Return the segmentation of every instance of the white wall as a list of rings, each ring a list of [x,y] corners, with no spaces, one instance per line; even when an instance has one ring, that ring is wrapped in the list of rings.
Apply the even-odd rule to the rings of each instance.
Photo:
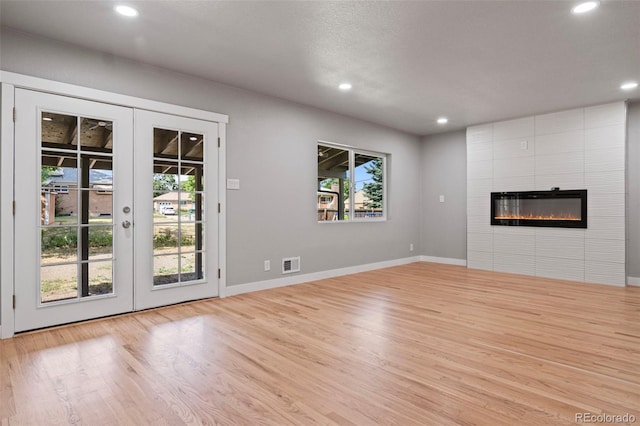
[[[235,285],[282,277],[278,263],[285,256],[302,256],[302,274],[409,257],[419,252],[419,138],[374,124],[271,97],[71,45],[3,29],[0,61],[3,70],[226,114],[230,117],[227,135],[227,176],[241,180],[241,190],[227,192],[227,285]],[[316,142],[320,139],[391,154],[388,172],[390,213],[388,222],[318,224],[316,208]],[[271,259],[271,272],[263,272],[263,260]],[[409,252],[409,242],[416,245],[414,254]]]
[[[625,146],[626,106],[621,102],[471,127],[467,131],[467,259],[469,267],[531,275],[617,285],[625,285]],[[505,191],[548,190],[552,187],[588,190],[588,229],[576,229],[490,226],[490,191]],[[522,142],[528,145],[523,150]]]

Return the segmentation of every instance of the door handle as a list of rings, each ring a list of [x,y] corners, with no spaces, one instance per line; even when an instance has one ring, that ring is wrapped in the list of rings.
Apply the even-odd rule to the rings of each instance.
[[[122,224],[123,228],[127,229],[130,228],[131,224],[131,222],[127,220],[123,221]]]

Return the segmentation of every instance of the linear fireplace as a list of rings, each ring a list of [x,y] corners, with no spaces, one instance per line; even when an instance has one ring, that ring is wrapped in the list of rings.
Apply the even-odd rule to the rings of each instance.
[[[575,228],[587,228],[587,190],[561,190],[554,188],[549,191],[499,192],[491,192],[491,225],[517,226],[556,227]]]

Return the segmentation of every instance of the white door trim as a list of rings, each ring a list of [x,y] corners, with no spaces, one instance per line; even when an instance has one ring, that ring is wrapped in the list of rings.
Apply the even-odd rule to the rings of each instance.
[[[34,77],[0,70],[0,82],[11,84],[17,88],[21,88],[95,101],[132,108],[135,108],[198,119],[220,123],[229,123],[228,115],[181,106],[115,93]]]
[[[0,294],[0,324],[2,328],[0,338],[12,337],[14,333],[14,312],[12,307],[14,290],[14,254],[13,250],[14,238],[13,204],[14,190],[14,127],[13,118],[14,96],[14,86],[2,83],[1,109],[0,168]]]
[[[218,201],[221,207],[218,216],[218,266],[220,269],[218,296],[221,298],[227,297],[226,274],[227,267],[226,262],[226,124],[220,123],[218,127],[218,132],[220,143],[218,155]]]
[[[12,210],[14,194],[14,132],[13,113],[15,88],[22,88],[127,107],[164,113],[219,123],[220,149],[218,159],[218,197],[222,207],[218,219],[218,263],[221,270],[221,276],[218,282],[220,298],[226,296],[226,124],[230,122],[228,115],[129,96],[5,71],[0,70],[0,82],[2,86],[0,133],[2,137],[0,143],[0,233],[2,237],[0,244],[0,338],[8,338],[14,335],[15,329],[13,304],[14,284],[14,220]]]

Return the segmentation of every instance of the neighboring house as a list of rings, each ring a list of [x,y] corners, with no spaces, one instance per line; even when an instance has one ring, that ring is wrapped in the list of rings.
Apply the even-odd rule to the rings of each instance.
[[[365,206],[369,203],[369,199],[362,189],[357,191],[356,190],[354,197],[354,207],[356,211],[364,210],[368,210]],[[347,212],[349,210],[348,203],[346,208]],[[349,198],[348,200],[347,198],[347,204],[348,202]]]
[[[317,201],[318,221],[328,221],[337,220],[338,208],[338,202],[339,196],[337,192],[327,192],[330,190],[324,190],[322,191],[318,191],[317,196]]]
[[[354,197],[354,205],[355,213],[354,217],[375,217],[382,216],[383,210],[382,208],[372,208],[367,206],[370,202],[370,200],[365,193],[363,189],[359,189],[361,190],[356,191]],[[346,200],[345,210],[348,212],[349,210],[349,199]]]
[[[42,183],[42,224],[53,224],[56,216],[78,216],[78,176],[77,169],[62,167],[53,172],[47,180]],[[89,213],[91,217],[104,216],[111,216],[113,207],[112,186],[112,175],[110,170],[90,170],[89,177]]]
[[[338,204],[338,194],[336,190],[337,186],[331,189],[335,192],[323,191],[318,191],[318,201],[317,205],[318,215],[318,221],[328,221],[337,220]],[[355,214],[354,217],[373,217],[382,216],[383,208],[371,208],[365,207],[369,204],[370,200],[362,189],[355,192],[354,201]],[[345,201],[345,212],[349,213],[349,197]]]
[[[160,212],[160,209],[164,207],[169,206],[173,207],[176,212],[187,209],[195,208],[195,201],[190,199],[184,199],[187,194],[183,193],[182,196],[184,198],[179,200],[179,191],[173,191],[158,196],[153,199],[153,207],[156,212]]]

